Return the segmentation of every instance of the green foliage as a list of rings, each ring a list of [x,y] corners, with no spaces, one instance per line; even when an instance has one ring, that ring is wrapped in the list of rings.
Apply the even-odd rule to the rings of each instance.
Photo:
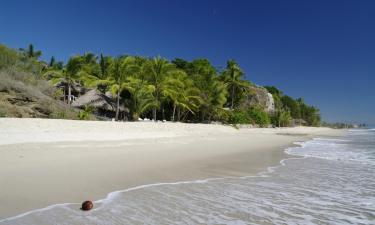
[[[135,58],[130,56],[125,56],[127,57],[123,57],[117,58],[115,59],[112,65],[111,72],[111,79],[110,77],[111,83],[110,90],[113,96],[116,96],[116,114],[115,118],[117,121],[119,116],[120,100],[120,95],[123,90],[125,90],[128,85],[127,83],[127,79],[131,77],[132,75],[136,74],[139,69],[139,68],[135,63]]]
[[[251,124],[253,122],[250,117],[248,113],[246,111],[238,110],[234,110],[230,115],[229,120],[228,118],[228,123],[233,124]]]
[[[223,108],[227,100],[227,90],[226,86],[223,82],[218,79],[217,73],[215,69],[210,63],[207,59],[196,59],[186,65],[186,69],[184,70],[192,80],[195,87],[199,93],[200,102],[197,111],[198,111],[197,116],[193,120],[204,121],[209,121],[213,120],[220,118],[223,112]]]
[[[281,97],[281,101],[283,106],[290,111],[290,115],[294,118],[301,118],[301,113],[300,104],[294,99],[286,95],[285,95]]]
[[[67,107],[62,109],[52,108],[52,112],[49,116],[49,118],[58,119],[64,119],[77,120],[78,118],[78,113],[74,110],[70,108]],[[90,119],[94,118],[90,116],[89,119]]]
[[[113,61],[112,57],[108,56],[103,56],[103,54],[101,54],[100,57],[100,62],[101,76],[100,78],[104,79],[108,77],[109,77],[111,65],[112,65]]]
[[[6,112],[0,111],[0,117],[6,117],[7,116]]]
[[[33,57],[29,57],[29,53],[25,50],[22,49],[18,51],[8,48],[4,45],[0,45],[0,70],[2,69],[13,68],[17,69],[21,71],[33,73],[35,75],[40,75],[40,74],[42,70],[46,65],[38,60],[37,58],[39,57],[41,53],[40,51],[36,52],[35,53],[32,46],[32,51]]]
[[[85,106],[84,109],[79,111],[77,115],[78,119],[81,120],[89,120],[91,117],[92,112],[93,114],[94,109],[90,106]]]
[[[321,122],[321,118],[320,116],[319,109],[316,108],[312,106],[308,106],[304,105],[303,106],[301,109],[302,112],[300,113],[303,115],[303,119],[307,122],[308,125],[313,126],[319,126]]]
[[[127,101],[130,111],[133,120],[138,120],[138,118],[148,110],[152,108],[157,106],[157,101],[156,103],[153,94],[156,88],[152,85],[150,85],[139,79],[131,77],[129,77],[126,83],[125,89],[131,94],[131,98]]]
[[[365,124],[355,124],[338,122],[334,123],[323,122],[322,121],[321,126],[325,127],[329,127],[335,129],[342,129],[359,128],[365,128],[368,126]]]
[[[49,66],[52,67],[56,64],[56,61],[54,56],[52,56],[50,60]]]
[[[251,84],[247,81],[243,80],[244,73],[238,64],[234,60],[230,60],[227,62],[227,66],[220,77],[226,86],[229,94],[228,103],[229,101],[229,106],[232,110],[235,106],[235,103],[239,103],[243,97],[247,89],[250,85]]]
[[[292,119],[301,119],[306,121],[307,125],[312,126],[319,126],[321,121],[320,113],[318,109],[312,106],[305,104],[302,98],[294,99],[292,97],[285,95],[279,90],[275,87],[271,86],[264,86],[273,96],[275,104],[276,113],[273,117],[273,124],[276,126],[289,126]],[[281,114],[283,118],[279,118]]]
[[[153,109],[153,119],[155,120],[157,119],[157,115],[156,111],[162,106],[162,100],[172,96],[175,91],[174,89],[173,91],[171,85],[167,85],[168,82],[178,82],[176,80],[172,81],[171,78],[177,76],[183,72],[179,69],[177,69],[175,65],[168,62],[167,60],[160,57],[155,57],[145,63],[145,71],[147,75],[147,81],[156,88],[153,94],[155,103],[156,103]]]
[[[262,127],[264,127],[268,126],[271,122],[269,115],[260,107],[251,107],[247,112],[252,122]]]
[[[280,90],[273,86],[264,86],[264,88],[266,88],[268,92],[274,95],[280,96],[284,95],[283,94]]]
[[[278,110],[271,118],[271,121],[274,126],[283,127],[285,127],[290,126],[292,118],[289,111],[281,109],[282,110]]]
[[[27,57],[31,58],[35,58],[38,59],[42,54],[42,52],[40,51],[34,51],[34,46],[31,44],[30,43],[26,52]]]
[[[0,70],[3,69],[14,66],[17,62],[19,59],[19,57],[16,51],[13,50],[8,48],[5,46],[0,44]]]
[[[176,67],[185,71],[188,71],[190,67],[189,62],[183,59],[177,58],[172,61],[172,62]]]
[[[51,118],[58,119],[67,119],[67,113],[64,111],[58,111],[51,115]]]
[[[246,123],[257,124],[261,126],[266,126],[271,122],[268,114],[259,107],[240,109],[243,105],[243,101],[248,94],[251,83],[244,78],[244,72],[238,63],[233,60],[228,60],[226,67],[222,70],[217,70],[208,59],[202,58],[187,61],[179,58],[169,61],[161,57],[149,58],[145,57],[124,55],[116,57],[106,56],[102,54],[98,56],[89,52],[82,55],[76,55],[69,58],[66,64],[56,61],[55,56],[47,63],[39,60],[42,51],[36,51],[33,45],[29,45],[27,49],[13,50],[0,44],[0,69],[14,68],[19,71],[23,71],[34,75],[26,77],[24,82],[32,83],[37,81],[41,76],[53,85],[58,84],[61,89],[57,91],[51,91],[50,96],[55,99],[59,99],[64,96],[84,90],[95,88],[104,94],[110,92],[111,104],[115,105],[116,118],[118,118],[120,108],[124,107],[130,110],[130,117],[135,120],[142,116],[158,119],[168,119],[172,121],[203,122],[218,121],[236,124]],[[273,96],[277,112],[272,115],[272,123],[281,126],[288,126],[292,118],[305,120],[308,125],[316,126],[320,124],[320,114],[318,109],[304,103],[302,99],[294,99],[284,94],[275,87],[270,86],[265,87]],[[81,119],[87,119],[90,114],[88,110],[83,110],[77,115]],[[72,117],[69,111],[60,115],[54,114],[53,117]],[[77,116],[76,111],[73,118]]]
[[[176,72],[167,77],[164,82],[164,88],[163,92],[164,101],[173,103],[173,110],[172,114],[171,121],[176,121],[174,120],[181,121],[181,114],[190,113],[194,115],[202,101],[199,95],[199,90],[194,87],[192,79],[187,76],[185,72],[181,71],[176,71]],[[176,116],[176,110],[180,113]]]
[[[228,122],[232,124],[255,124],[261,126],[259,127],[264,127],[268,126],[271,122],[269,115],[260,107],[251,107],[251,108],[244,110],[233,110],[230,116]]]
[[[59,89],[57,91],[56,89],[54,96],[53,95],[54,99],[58,100],[64,97],[64,93],[63,90]]]

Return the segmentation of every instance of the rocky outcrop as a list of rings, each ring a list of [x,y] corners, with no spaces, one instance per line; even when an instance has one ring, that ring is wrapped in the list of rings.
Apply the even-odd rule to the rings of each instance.
[[[248,88],[248,91],[244,101],[242,105],[242,107],[247,107],[258,106],[262,107],[265,111],[269,113],[273,113],[275,110],[275,106],[273,96],[265,88],[253,85]]]

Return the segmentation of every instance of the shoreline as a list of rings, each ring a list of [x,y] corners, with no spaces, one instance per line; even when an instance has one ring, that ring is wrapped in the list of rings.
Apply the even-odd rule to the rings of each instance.
[[[73,202],[78,203],[88,199],[94,200],[105,199],[109,193],[119,190],[124,190],[144,185],[159,183],[196,180],[220,177],[237,177],[255,175],[271,166],[277,165],[281,160],[289,157],[284,151],[287,147],[294,146],[295,141],[305,141],[318,136],[339,136],[343,131],[324,128],[309,128],[303,127],[279,129],[267,128],[254,128],[237,130],[233,128],[219,125],[166,123],[124,123],[103,122],[95,124],[95,129],[102,131],[113,125],[114,132],[121,130],[123,134],[133,132],[133,138],[126,138],[122,140],[106,140],[110,135],[106,134],[102,140],[97,140],[31,143],[24,143],[0,145],[0,180],[5,186],[0,194],[2,205],[0,209],[0,220],[18,215],[36,209],[40,209],[63,202]],[[59,131],[60,138],[64,138],[64,130],[73,130],[67,126],[77,122],[75,126],[81,129],[79,134],[88,132],[87,121],[43,121],[39,119],[11,119],[13,123],[19,123],[23,130],[17,130],[17,126],[11,128],[8,137],[13,135],[13,141],[31,130],[44,133],[43,139],[50,134],[54,135]],[[0,129],[6,130],[5,122],[0,119]],[[93,128],[92,123],[88,128]]]

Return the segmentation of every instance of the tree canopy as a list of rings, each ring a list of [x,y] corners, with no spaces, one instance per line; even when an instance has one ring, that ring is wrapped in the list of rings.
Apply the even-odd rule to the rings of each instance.
[[[179,58],[170,61],[159,56],[151,58],[147,57],[123,55],[116,57],[88,52],[81,55],[75,55],[70,57],[65,64],[52,56],[48,63],[39,59],[43,52],[35,50],[31,43],[26,49],[14,50],[0,44],[0,69],[5,69],[11,67],[30,72],[36,76],[40,76],[49,81],[54,85],[59,84],[64,96],[64,101],[70,104],[73,99],[73,89],[77,93],[76,86],[81,86],[83,90],[96,89],[113,99],[115,111],[115,120],[119,119],[120,104],[129,109],[129,119],[136,120],[140,117],[147,117],[156,120],[165,120],[191,122],[209,122],[214,120],[226,123],[250,123],[265,126],[272,123],[276,126],[289,126],[294,118],[303,120],[309,125],[316,126],[320,124],[320,114],[317,108],[306,104],[302,98],[294,99],[273,86],[264,86],[273,97],[276,109],[275,113],[267,113],[261,105],[250,105],[243,107],[246,96],[250,96],[249,87],[254,86],[251,82],[245,79],[245,72],[235,60],[228,60],[224,69],[217,69],[208,59],[200,58],[189,61]]]

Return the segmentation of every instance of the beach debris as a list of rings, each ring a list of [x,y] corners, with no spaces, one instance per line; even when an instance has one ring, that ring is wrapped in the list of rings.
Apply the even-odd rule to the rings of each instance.
[[[85,211],[89,211],[90,210],[93,208],[93,204],[91,200],[90,202],[88,199],[88,201],[84,201],[82,204],[81,210]]]

